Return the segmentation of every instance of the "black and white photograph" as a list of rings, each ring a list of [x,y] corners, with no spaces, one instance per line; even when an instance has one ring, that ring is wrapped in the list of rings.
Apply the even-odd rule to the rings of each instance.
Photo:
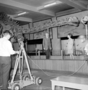
[[[88,90],[88,0],[0,0],[0,90]]]

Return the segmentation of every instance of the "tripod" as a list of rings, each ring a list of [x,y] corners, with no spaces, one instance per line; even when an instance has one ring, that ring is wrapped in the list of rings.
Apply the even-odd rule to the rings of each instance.
[[[35,84],[40,85],[42,82],[41,78],[37,77],[39,78],[34,78],[36,77],[32,75],[29,67],[28,60],[24,47],[24,45],[22,41],[19,41],[20,51],[18,55],[17,54],[15,64],[12,77],[10,84],[9,82],[9,87],[7,88],[14,90],[20,90],[20,88],[22,88],[28,85]],[[24,72],[23,66],[24,68],[24,60],[27,66],[28,73],[24,73],[23,70]],[[18,69],[19,79],[20,80],[14,81],[17,71]]]

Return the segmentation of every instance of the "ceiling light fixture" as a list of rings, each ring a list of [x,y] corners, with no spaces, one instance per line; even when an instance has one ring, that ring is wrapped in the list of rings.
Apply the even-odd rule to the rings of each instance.
[[[55,1],[57,2],[50,3],[46,5],[43,6],[45,7],[49,7],[57,4],[61,4],[63,2],[59,1]]]
[[[28,12],[23,12],[16,15],[18,15],[18,16],[26,14]]]
[[[51,6],[56,5],[56,2],[52,3],[51,3],[44,6],[44,7],[48,7]]]

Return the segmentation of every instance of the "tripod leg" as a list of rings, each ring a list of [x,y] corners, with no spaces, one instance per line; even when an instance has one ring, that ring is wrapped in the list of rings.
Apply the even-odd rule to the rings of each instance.
[[[22,80],[23,68],[23,55],[22,55],[19,62],[19,70],[20,80]]]
[[[23,52],[25,60],[27,66],[28,72],[30,76],[31,80],[33,80],[33,78],[31,74],[31,72],[29,66],[28,61],[25,50],[24,49],[23,47]]]
[[[12,77],[11,82],[12,84],[15,77],[18,65],[19,61],[20,58],[17,58],[15,64]]]

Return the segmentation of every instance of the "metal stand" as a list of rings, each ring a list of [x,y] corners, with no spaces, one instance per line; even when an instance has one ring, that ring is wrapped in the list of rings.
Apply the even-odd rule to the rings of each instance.
[[[19,41],[20,49],[20,53],[17,55],[15,64],[12,77],[10,84],[9,82],[9,87],[7,88],[14,90],[19,90],[24,87],[28,85],[35,84],[40,85],[42,82],[41,78],[37,77],[36,79],[34,76],[32,76],[29,66],[28,61],[24,47],[23,42],[21,41]],[[26,62],[28,72],[26,73],[23,72],[24,61],[25,59],[25,64]],[[17,71],[18,69],[19,79],[20,80],[14,81]]]

